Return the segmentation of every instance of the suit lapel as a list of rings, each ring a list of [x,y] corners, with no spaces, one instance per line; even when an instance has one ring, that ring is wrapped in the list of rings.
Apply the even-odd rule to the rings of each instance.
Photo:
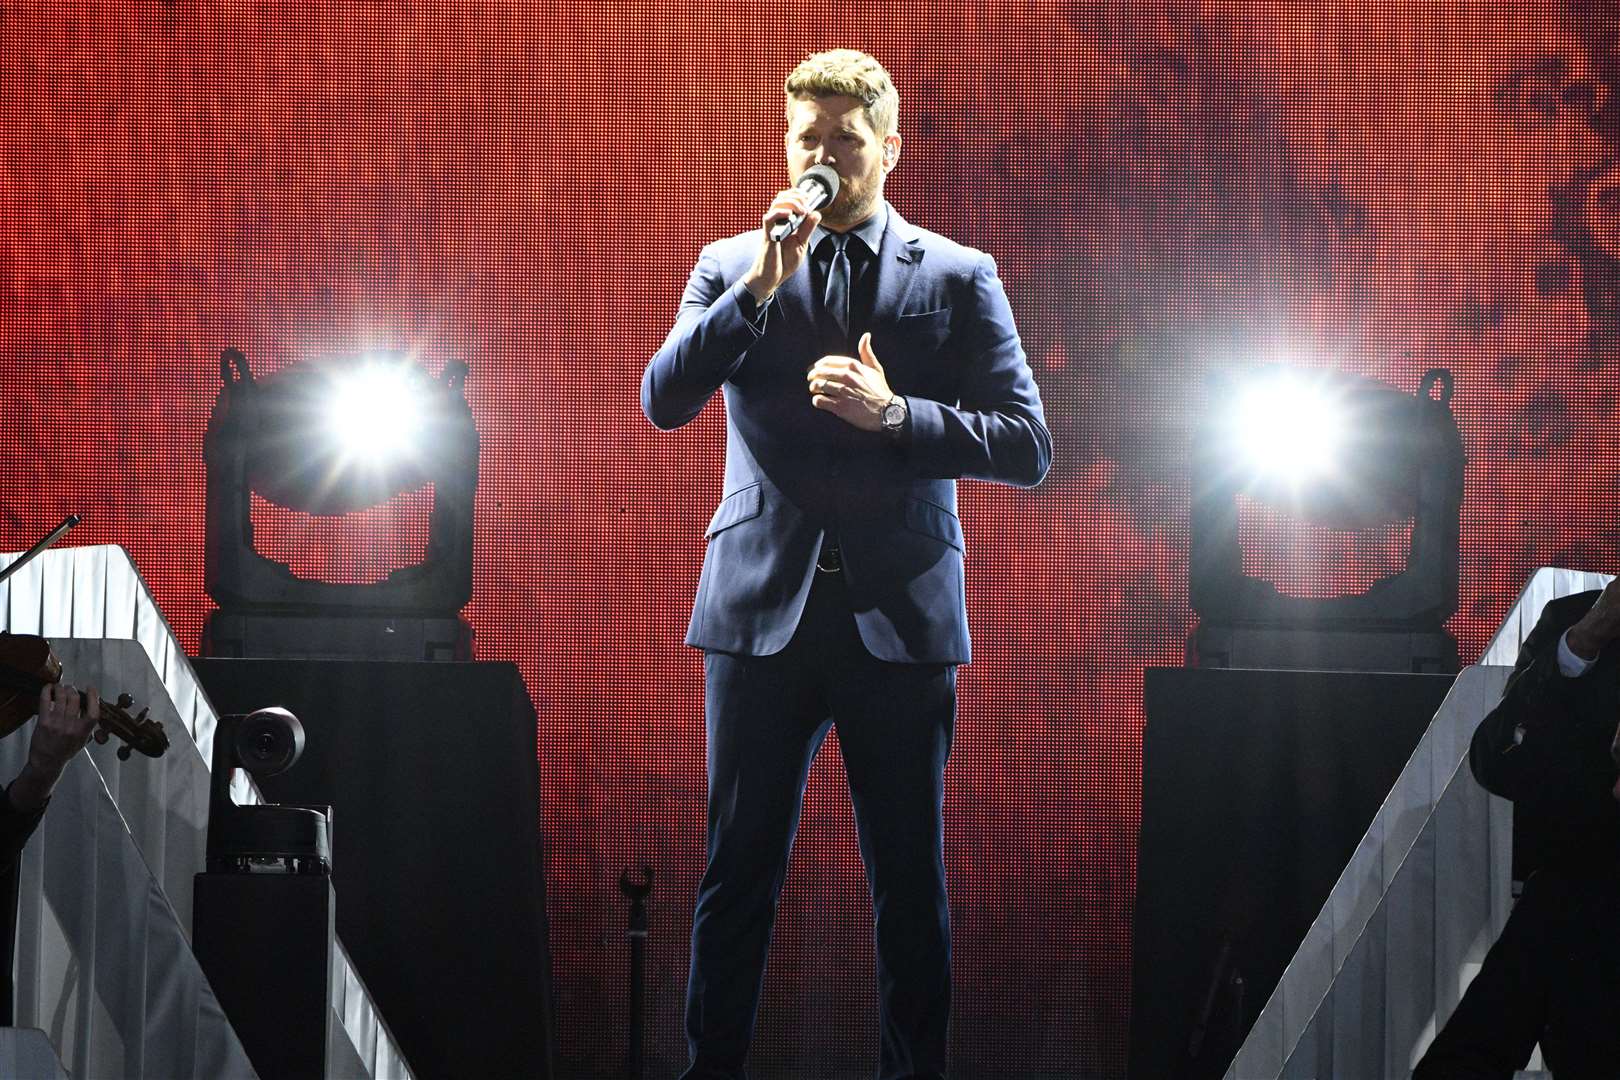
[[[884,232],[876,268],[876,294],[872,317],[873,326],[891,324],[902,311],[914,278],[925,253],[919,241],[917,231],[890,205],[888,209],[888,221]]]

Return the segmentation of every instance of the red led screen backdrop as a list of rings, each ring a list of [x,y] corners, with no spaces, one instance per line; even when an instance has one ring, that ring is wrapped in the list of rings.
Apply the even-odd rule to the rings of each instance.
[[[720,479],[720,407],[675,434],[656,433],[638,413],[637,386],[702,243],[748,227],[783,180],[780,80],[807,50],[851,43],[883,58],[900,85],[903,152],[888,194],[908,219],[995,254],[1046,402],[1058,458],[1040,490],[962,486],[976,662],[964,671],[946,811],[955,947],[954,1062],[960,1076],[1119,1075],[1124,1071],[1144,666],[1179,663],[1192,618],[1186,603],[1186,449],[1205,371],[1250,360],[1342,367],[1413,389],[1425,368],[1450,367],[1470,462],[1463,516],[1462,607],[1451,628],[1475,657],[1530,570],[1546,563],[1615,570],[1620,471],[1620,186],[1615,15],[1598,3],[1323,2],[902,2],[805,9],[788,3],[246,4],[130,0],[86,4],[12,3],[0,10],[0,546],[19,550],[71,509],[87,517],[72,541],[126,545],[185,643],[196,646],[204,616],[202,435],[224,346],[243,348],[260,375],[304,359],[387,348],[471,364],[468,393],[482,437],[473,623],[479,657],[518,662],[537,706],[561,1058],[567,1077],[614,1076],[622,1063],[627,969],[619,870],[645,862],[655,868],[649,981],[651,1075],[675,1073],[690,905],[701,864],[704,783],[700,659],[680,645]],[[876,1054],[868,904],[839,764],[831,746],[814,769],[759,1020],[755,1076],[865,1077]],[[372,581],[420,553],[430,498],[406,496],[358,522],[315,522],[259,505],[254,519],[275,554],[333,580]],[[1409,531],[1342,537],[1250,508],[1244,565],[1300,596],[1357,588],[1404,561]]]

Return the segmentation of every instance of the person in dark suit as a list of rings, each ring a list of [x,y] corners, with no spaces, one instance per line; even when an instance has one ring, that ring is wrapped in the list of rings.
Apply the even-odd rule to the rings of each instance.
[[[11,1024],[14,1018],[13,954],[17,915],[19,881],[17,864],[23,849],[41,821],[53,791],[67,765],[87,743],[100,716],[99,695],[93,687],[85,690],[82,697],[75,688],[54,682],[41,688],[37,709],[37,722],[30,737],[28,758],[16,777],[0,793],[0,1023]]]
[[[718,390],[726,400],[727,434],[723,496],[706,530],[707,549],[686,643],[704,650],[709,793],[707,863],[694,914],[687,1002],[688,1079],[743,1077],[774,915],[811,761],[830,725],[837,727],[875,910],[882,1078],[943,1076],[950,1005],[949,933],[942,842],[943,773],[955,718],[955,668],[970,659],[955,478],[971,477],[1033,487],[1049,469],[1051,446],[1039,396],[991,257],[909,224],[883,198],[883,181],[899,158],[898,93],[879,62],[851,49],[808,57],[786,80],[786,155],[790,182],[818,163],[837,170],[841,190],[816,213],[796,187],[778,193],[754,230],[706,246],[690,276],[675,325],[643,374],[641,406],[657,428],[672,429],[692,420]],[[798,213],[804,221],[780,243],[769,242],[770,228]]]
[[[1516,862],[1534,867],[1502,933],[1457,1008],[1414,1073],[1417,1080],[1511,1077],[1539,1041],[1547,1066],[1559,1080],[1620,1077],[1620,764],[1620,583],[1549,602],[1523,646],[1501,701],[1477,728],[1470,749],[1470,768],[1483,787],[1515,803],[1517,843],[1531,845],[1530,859],[1516,852]]]

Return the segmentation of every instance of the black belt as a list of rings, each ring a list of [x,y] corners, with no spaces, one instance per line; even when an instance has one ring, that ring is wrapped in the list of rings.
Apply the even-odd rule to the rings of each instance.
[[[841,550],[837,542],[829,537],[825,539],[818,553],[816,566],[819,571],[825,573],[837,573],[843,569]]]

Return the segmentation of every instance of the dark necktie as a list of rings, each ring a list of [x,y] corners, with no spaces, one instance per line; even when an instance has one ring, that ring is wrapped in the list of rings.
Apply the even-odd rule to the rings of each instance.
[[[849,304],[850,266],[846,246],[849,238],[847,234],[829,233],[833,248],[832,258],[828,269],[824,299],[824,307],[836,331],[838,340],[846,344],[849,336]]]

